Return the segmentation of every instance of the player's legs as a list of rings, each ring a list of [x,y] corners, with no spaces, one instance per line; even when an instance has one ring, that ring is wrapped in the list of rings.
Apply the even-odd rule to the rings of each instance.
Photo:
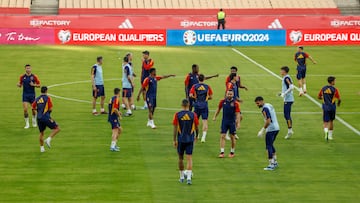
[[[116,147],[119,133],[120,129],[119,127],[116,127],[112,129],[112,136],[110,148],[111,151],[119,151]]]
[[[154,114],[156,106],[156,98],[149,97],[145,100],[147,101],[148,113],[148,121],[147,126],[152,128],[155,129],[156,127],[154,121]]]
[[[93,108],[92,113],[94,115],[98,115],[98,113],[96,109],[96,105],[97,99],[99,95],[98,94],[99,90],[97,86],[96,85],[96,90],[93,90],[92,93],[93,96],[92,101],[92,110]]]
[[[327,141],[329,138],[329,131],[331,118],[331,114],[330,111],[329,111],[325,109],[323,109],[323,123],[324,133],[325,135],[324,137]]]
[[[284,102],[284,117],[286,121],[288,127],[288,131],[286,137],[285,135],[285,139],[289,139],[293,134],[292,126],[291,109],[293,102]]]
[[[303,89],[303,72],[302,67],[299,67],[298,65],[297,69],[297,73],[296,77],[298,81],[298,85],[300,92],[299,91],[299,96],[302,96],[304,94]]]
[[[131,89],[123,88],[122,97],[123,102],[125,105],[125,107],[127,111],[125,115],[126,116],[132,115],[132,113],[130,105],[130,99],[132,95],[131,93]]]
[[[303,67],[302,74],[302,84],[303,86],[302,87],[305,95],[307,93],[306,84],[306,69],[307,71],[306,67],[307,66]]]
[[[236,124],[234,123],[230,125],[230,127],[229,132],[231,136],[230,135],[231,141],[231,148],[230,152],[229,157],[232,158],[235,156],[235,152],[236,140],[235,136],[236,134]]]
[[[184,155],[185,151],[184,144],[180,142],[178,142],[177,150],[178,154],[178,163],[180,179],[179,180],[181,183],[184,182],[185,175],[184,172]]]
[[[44,143],[44,131],[41,131],[39,136],[40,148],[40,152],[45,152]]]
[[[266,148],[268,155],[269,165],[263,169],[266,170],[274,170],[275,168],[275,162],[273,158],[273,154],[275,154],[275,149],[273,145],[274,140],[275,142],[274,134],[275,136],[275,131],[270,131],[272,132],[268,132],[267,131],[265,140],[266,144]]]
[[[24,113],[25,127],[23,128],[28,129],[30,126],[29,121],[28,106],[28,102],[23,102],[23,111]]]
[[[185,151],[186,155],[187,163],[187,184],[192,184],[191,180],[192,176],[192,167],[193,165],[192,160],[193,146],[193,142],[189,142],[191,143],[186,143]]]
[[[104,106],[105,100],[105,96],[101,96],[100,104],[101,110],[101,114],[107,114],[107,112],[105,110]]]
[[[45,141],[45,143],[50,149],[51,147],[51,141],[56,134],[59,133],[60,129],[56,122],[52,119],[48,119],[50,120],[45,121],[46,126],[50,128],[51,130],[52,128],[52,130],[49,136]]]
[[[336,115],[335,117],[336,113],[335,110],[331,110],[329,114],[330,114],[330,120],[328,124],[329,131],[328,134],[328,138],[329,140],[333,140],[333,133],[334,125],[333,120],[334,122]]]

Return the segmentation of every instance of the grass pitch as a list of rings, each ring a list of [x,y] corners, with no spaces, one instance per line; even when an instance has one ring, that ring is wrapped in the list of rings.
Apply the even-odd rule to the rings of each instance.
[[[292,140],[284,140],[286,125],[282,115],[282,100],[275,95],[281,90],[281,81],[233,51],[230,47],[96,47],[48,46],[1,46],[0,53],[2,57],[0,64],[2,75],[0,96],[1,100],[0,173],[0,202],[276,202],[359,202],[360,137],[340,122],[335,121],[334,141],[326,143],[323,138],[321,109],[306,97],[297,97],[293,106],[294,134]],[[250,90],[240,92],[244,102],[241,107],[244,116],[234,159],[218,159],[220,118],[215,122],[209,121],[209,129],[206,144],[197,143],[194,152],[194,178],[192,187],[178,183],[177,158],[176,151],[172,146],[172,117],[184,96],[184,79],[194,62],[199,64],[201,73],[208,75],[219,73],[220,77],[205,81],[214,89],[214,98],[210,103],[210,109],[215,110],[219,101],[224,96],[224,81],[231,65],[237,66],[243,82]],[[178,76],[158,82],[158,109],[155,114],[156,130],[146,128],[147,111],[137,110],[132,117],[122,119],[122,124],[124,131],[119,141],[121,152],[113,153],[109,151],[111,132],[106,116],[91,116],[91,93],[90,68],[98,55],[104,56],[104,73],[107,101],[112,95],[113,87],[121,87],[121,58],[128,50],[134,53],[135,72],[139,74],[141,53],[145,48],[150,51],[159,75],[172,73]],[[356,129],[360,130],[360,68],[360,47],[305,47],[307,51],[318,61],[317,65],[309,65],[307,78],[308,94],[314,98],[326,81],[327,76],[334,75],[343,100],[342,106],[338,110],[338,115]],[[38,130],[33,128],[24,131],[21,98],[21,90],[16,87],[17,79],[24,71],[23,65],[29,62],[33,67],[33,72],[38,75],[43,85],[54,86],[49,89],[49,93],[65,98],[53,98],[54,106],[52,115],[63,130],[52,141],[52,149],[41,155],[39,151]],[[262,170],[267,164],[264,141],[255,136],[264,123],[260,113],[253,101],[258,94],[264,96],[266,102],[272,103],[277,111],[281,129],[276,143],[280,168],[272,172]],[[281,66],[288,65],[295,81],[294,47],[234,47],[278,75]],[[226,154],[230,147],[228,142]]]

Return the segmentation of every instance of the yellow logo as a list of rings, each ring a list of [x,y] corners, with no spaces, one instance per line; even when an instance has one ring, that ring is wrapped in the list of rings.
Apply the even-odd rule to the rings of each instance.
[[[204,86],[202,85],[198,88],[196,89],[198,90],[202,90],[202,91],[206,90]]]
[[[301,59],[305,57],[301,54],[296,58]]]
[[[330,88],[327,88],[324,92],[324,94],[332,94],[332,92]]]
[[[186,114],[180,119],[183,121],[187,121],[191,120],[190,116],[187,114]]]
[[[44,102],[43,98],[40,98],[37,103],[40,104],[44,103]]]

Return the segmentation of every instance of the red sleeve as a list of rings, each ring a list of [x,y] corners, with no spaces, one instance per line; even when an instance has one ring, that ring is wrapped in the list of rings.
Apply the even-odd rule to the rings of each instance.
[[[224,99],[220,100],[220,102],[218,106],[218,107],[220,110],[223,106]]]
[[[334,94],[335,98],[340,99],[340,94],[337,88],[335,90],[335,96]]]
[[[35,84],[40,84],[40,81],[37,75],[34,75]]]
[[[53,106],[52,100],[51,97],[48,97],[48,109],[51,110]]]
[[[172,122],[174,126],[178,125],[178,117],[177,119],[178,115],[177,117],[178,113],[175,113],[173,118],[173,122]]]
[[[208,91],[208,95],[212,95],[213,93],[213,91],[211,87],[209,86],[207,87],[209,87]]]
[[[117,98],[115,98],[115,100],[113,104],[113,108],[115,109],[119,109],[119,99]]]
[[[199,122],[198,117],[196,113],[194,113],[194,122],[197,127],[199,124]]]
[[[144,82],[143,80],[142,88],[147,88],[149,84],[149,78],[145,78]]]
[[[160,80],[164,78],[161,76],[156,76],[156,80],[160,81]]]
[[[191,88],[189,93],[195,95],[195,86],[194,84]]]
[[[242,112],[240,110],[240,106],[239,102],[235,102],[235,112]]]
[[[36,100],[32,103],[32,109],[35,110],[37,109]]]
[[[23,84],[23,80],[22,80],[24,76],[25,75],[21,75],[19,78],[19,84],[22,85]]]
[[[225,82],[225,83],[226,88],[228,84],[230,81],[230,77],[228,75]]]
[[[185,79],[184,84],[185,82],[185,86],[188,86],[189,84],[190,77],[189,74],[188,74]]]
[[[307,57],[308,59],[309,55],[308,53],[304,53],[306,59]]]
[[[323,93],[322,88],[318,94],[318,97],[322,97],[323,95]]]

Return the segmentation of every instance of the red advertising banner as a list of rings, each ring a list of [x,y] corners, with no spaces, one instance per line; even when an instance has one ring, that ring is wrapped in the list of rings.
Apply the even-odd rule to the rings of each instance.
[[[330,29],[325,30],[287,30],[287,45],[360,45],[360,29],[342,29],[338,30]]]
[[[166,46],[166,30],[114,30],[91,29],[56,29],[54,34],[55,38],[55,43],[58,44],[88,45],[93,45],[91,44],[100,45],[161,45]]]
[[[215,15],[211,16],[168,16],[164,15],[152,16],[91,16],[68,16],[64,15],[54,16],[0,16],[0,28],[47,28],[70,29],[151,29],[192,29],[196,30],[203,29],[217,29],[217,21]],[[227,18],[226,29],[333,29],[356,28],[360,28],[360,16],[233,16],[229,15]]]
[[[54,30],[52,29],[26,28],[24,29],[16,28],[0,28],[0,44],[54,44]]]

